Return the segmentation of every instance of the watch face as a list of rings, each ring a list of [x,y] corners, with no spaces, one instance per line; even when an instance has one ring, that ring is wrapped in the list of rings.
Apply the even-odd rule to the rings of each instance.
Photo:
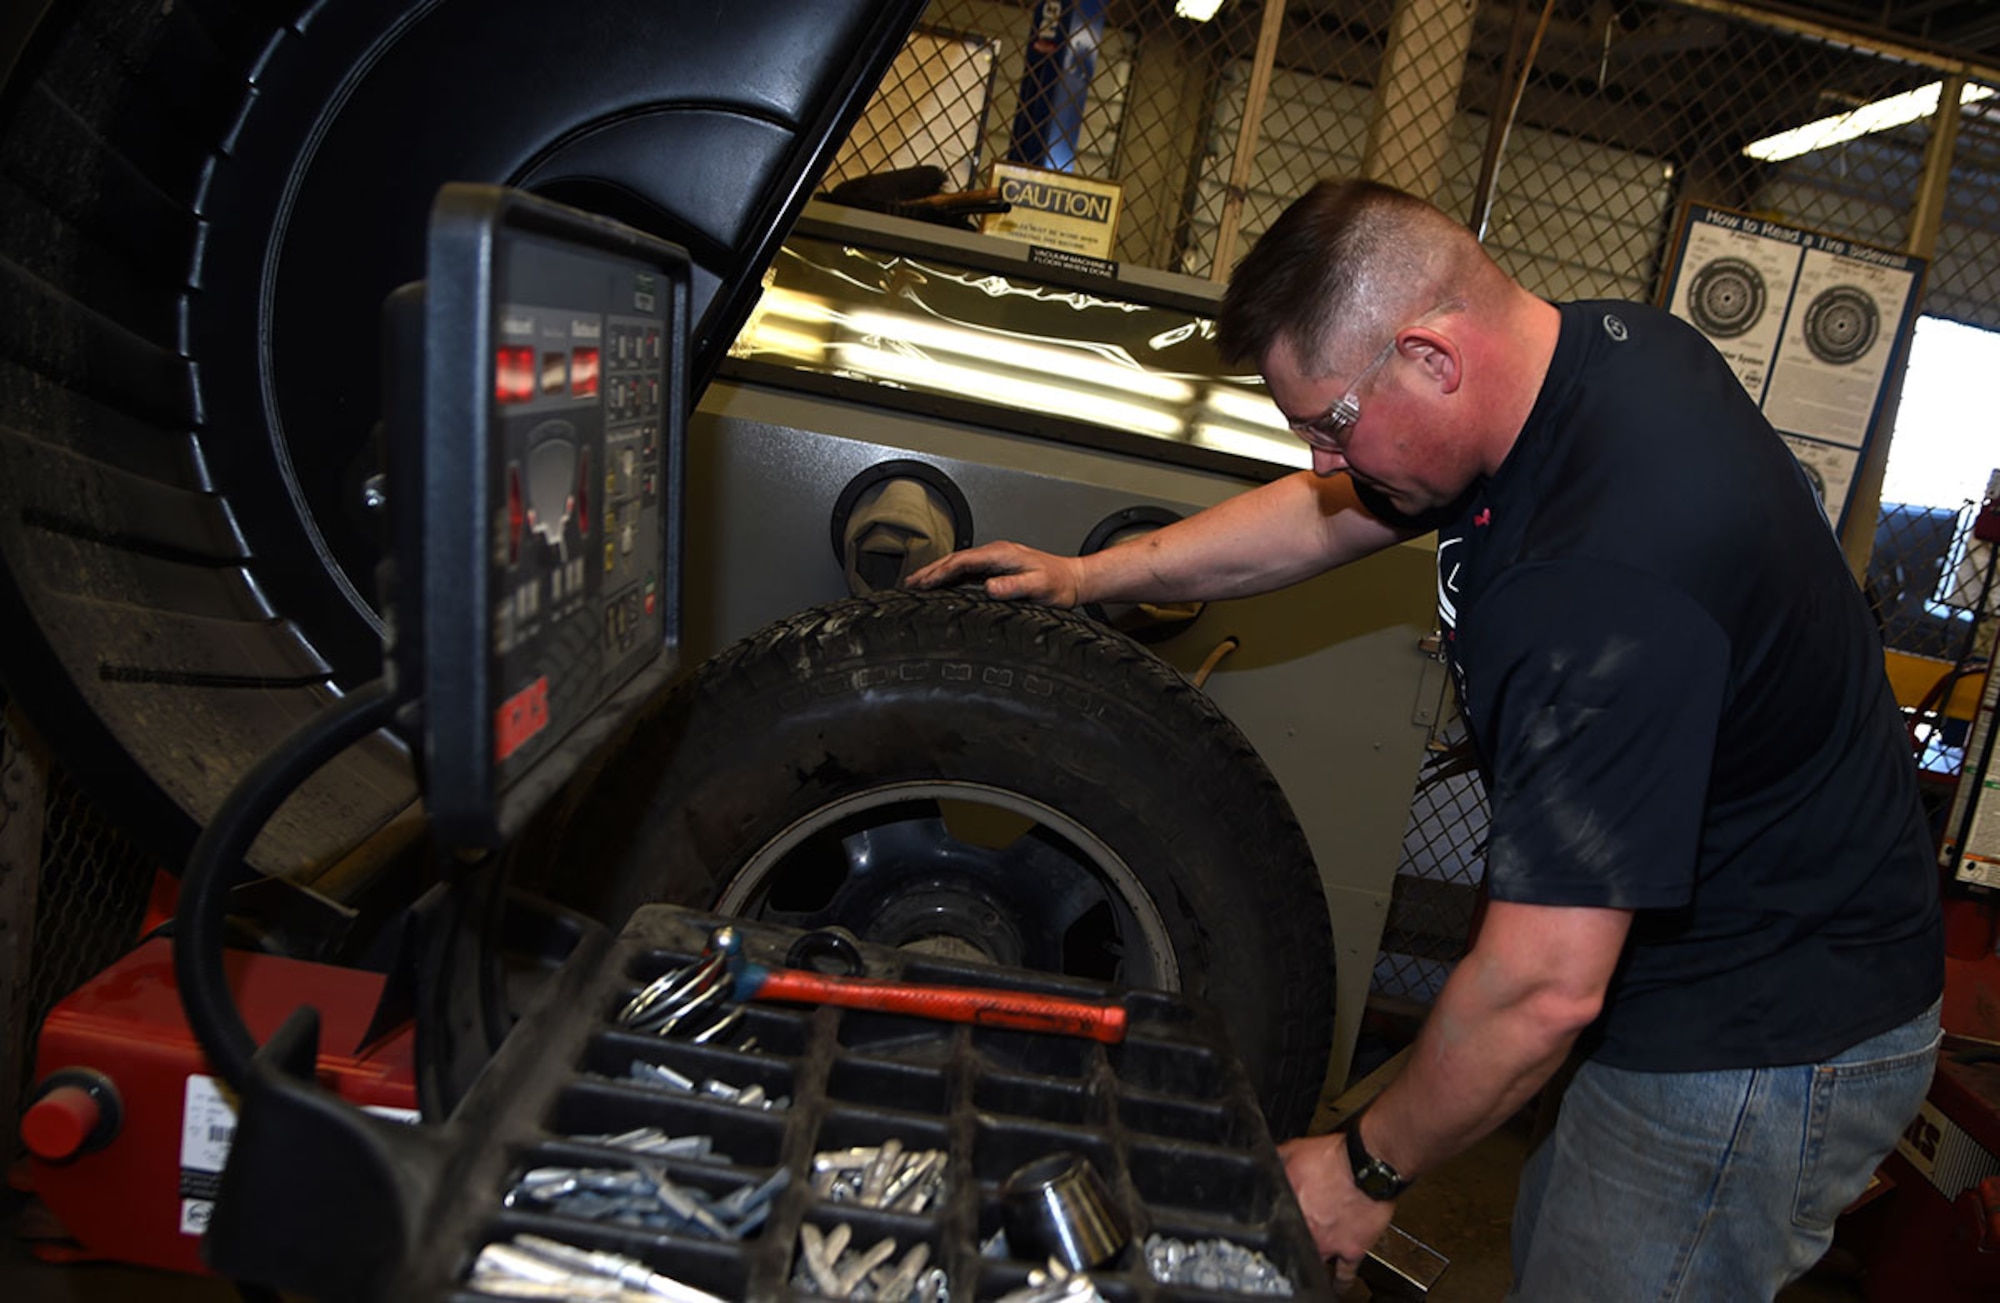
[[[1350,1121],[1346,1134],[1346,1147],[1352,1168],[1355,1185],[1365,1195],[1377,1201],[1385,1201],[1397,1198],[1407,1185],[1393,1168],[1368,1152],[1359,1135],[1359,1118]]]
[[[1393,1199],[1399,1195],[1404,1184],[1393,1171],[1379,1161],[1370,1159],[1356,1174],[1356,1186],[1366,1195],[1375,1200]]]

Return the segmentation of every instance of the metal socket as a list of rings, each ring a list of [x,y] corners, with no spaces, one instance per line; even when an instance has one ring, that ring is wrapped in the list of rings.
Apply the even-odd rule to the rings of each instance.
[[[1034,1260],[1055,1259],[1073,1271],[1087,1271],[1109,1262],[1125,1248],[1131,1230],[1122,1212],[1111,1197],[1102,1178],[1086,1157],[1069,1151],[1058,1151],[1020,1166],[1001,1185],[1003,1224],[1010,1253],[1017,1258]]]

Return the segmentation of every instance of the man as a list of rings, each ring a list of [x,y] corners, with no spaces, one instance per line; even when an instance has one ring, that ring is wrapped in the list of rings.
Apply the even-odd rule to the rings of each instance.
[[[1071,559],[999,542],[951,556],[911,576],[918,588],[982,578],[989,594],[1054,603],[1219,598],[1266,591],[1436,529],[1441,619],[1462,707],[1491,795],[1486,917],[1440,994],[1402,1073],[1344,1132],[1286,1143],[1282,1157],[1317,1243],[1345,1279],[1390,1221],[1396,1194],[1521,1109],[1573,1051],[1587,1057],[1523,1174],[1514,1224],[1515,1297],[1531,1300],[1765,1300],[1812,1264],[1925,1093],[1936,1051],[1943,964],[1936,879],[1910,759],[1872,622],[1806,478],[1723,360],[1685,323],[1643,304],[1544,302],[1505,275],[1464,227],[1422,201],[1373,183],[1321,184],[1287,210],[1242,263],[1224,298],[1218,336],[1226,354],[1255,360],[1287,422],[1312,447],[1312,466],[1121,547]]]

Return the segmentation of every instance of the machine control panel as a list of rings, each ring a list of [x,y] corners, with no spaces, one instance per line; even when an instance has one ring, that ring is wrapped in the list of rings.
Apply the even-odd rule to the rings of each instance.
[[[671,672],[678,652],[679,466],[686,409],[687,260],[684,251],[612,222],[495,187],[447,186],[433,212],[426,282],[395,338],[421,341],[421,364],[391,365],[406,377],[389,406],[413,417],[390,435],[398,540],[393,665],[406,684],[417,686],[425,800],[434,828],[449,845],[500,845]]]

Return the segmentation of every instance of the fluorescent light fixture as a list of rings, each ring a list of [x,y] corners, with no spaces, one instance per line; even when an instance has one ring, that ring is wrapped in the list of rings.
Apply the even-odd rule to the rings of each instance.
[[[1755,141],[1743,149],[1743,155],[1765,162],[1776,162],[1927,118],[1936,112],[1942,92],[1942,82],[1933,82],[1910,91],[1904,92]],[[1961,106],[1990,98],[1996,93],[1991,87],[1967,83],[1960,97]]]
[[[1176,0],[1174,12],[1177,16],[1199,22],[1206,22],[1213,18],[1222,5],[1223,0]]]
[[[775,326],[767,322],[759,322],[748,335],[750,351],[772,353],[794,358],[814,364],[824,358],[826,350],[826,341],[812,335]]]
[[[903,314],[864,311],[851,314],[843,324],[858,334],[992,363],[1174,404],[1191,402],[1196,392],[1188,382],[1086,354],[1083,346],[1071,348],[1013,340],[997,334]]]
[[[1135,403],[1061,385],[1030,381],[864,343],[842,342],[832,345],[842,364],[868,376],[919,386],[959,396],[982,399],[1018,409],[1039,411],[1167,438],[1180,437],[1183,427],[1179,416]]]
[[[1225,424],[1201,423],[1194,428],[1193,439],[1195,443],[1240,456],[1301,469],[1310,468],[1312,451],[1302,442],[1293,437],[1283,439]]]
[[[829,322],[838,320],[842,314],[825,299],[774,286],[764,292],[757,305],[757,313],[764,316],[808,322]]]
[[[1204,404],[1209,410],[1231,422],[1290,436],[1289,430],[1282,416],[1267,394],[1249,392],[1231,387],[1217,386],[1206,391],[1203,397]]]

